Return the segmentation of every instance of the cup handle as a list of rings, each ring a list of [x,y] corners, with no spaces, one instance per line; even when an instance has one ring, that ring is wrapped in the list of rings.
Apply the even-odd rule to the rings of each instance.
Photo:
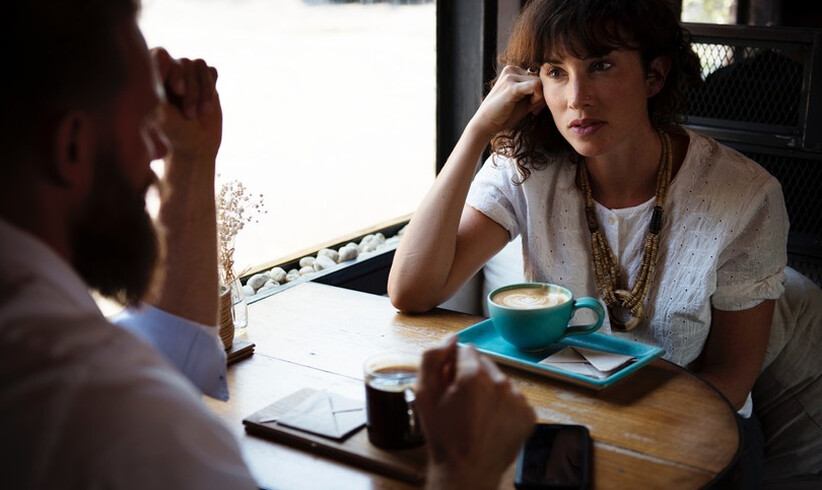
[[[415,438],[419,436],[421,432],[418,422],[415,405],[416,395],[412,388],[406,388],[404,391],[405,400],[408,407],[407,413],[409,420],[409,435]]]
[[[573,305],[571,319],[575,315],[578,309],[585,308],[592,310],[597,316],[597,321],[593,323],[586,325],[569,326],[561,337],[563,338],[568,336],[586,334],[597,331],[602,325],[605,317],[605,311],[601,304],[597,299],[590,297],[584,297],[575,300]]]

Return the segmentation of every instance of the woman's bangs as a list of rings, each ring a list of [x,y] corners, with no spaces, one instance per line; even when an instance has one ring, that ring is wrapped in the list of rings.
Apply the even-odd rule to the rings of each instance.
[[[542,54],[544,60],[561,58],[565,56],[572,56],[579,59],[602,56],[614,50],[623,48],[636,49],[635,45],[630,41],[631,37],[614,19],[599,19],[595,18],[582,22],[575,22],[568,19],[554,19],[555,21],[547,24],[540,37],[544,48]],[[554,40],[553,44],[550,40]]]

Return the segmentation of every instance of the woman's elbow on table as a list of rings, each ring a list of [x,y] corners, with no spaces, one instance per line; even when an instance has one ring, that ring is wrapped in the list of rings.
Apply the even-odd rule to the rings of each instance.
[[[389,277],[388,290],[388,295],[392,305],[400,311],[406,313],[422,313],[427,312],[436,307],[439,303],[429,298],[423,297],[423,288],[419,287],[409,287],[392,282]]]

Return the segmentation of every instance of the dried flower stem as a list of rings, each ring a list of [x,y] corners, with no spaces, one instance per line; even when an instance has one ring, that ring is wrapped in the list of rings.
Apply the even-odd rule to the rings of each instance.
[[[234,269],[234,248],[236,237],[247,223],[258,222],[259,215],[268,213],[264,209],[264,199],[261,193],[258,198],[248,195],[247,190],[243,183],[237,180],[233,180],[222,184],[216,198],[217,212],[218,246],[218,255],[220,278],[224,285],[228,285],[237,278]]]

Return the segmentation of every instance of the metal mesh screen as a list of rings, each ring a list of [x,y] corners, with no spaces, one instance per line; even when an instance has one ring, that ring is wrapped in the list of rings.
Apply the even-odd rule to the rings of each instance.
[[[801,93],[803,69],[804,48],[800,46],[779,49],[709,43],[694,43],[695,51],[700,55],[705,82],[702,87],[690,90],[688,95],[691,103],[688,115],[693,116],[759,124],[796,127],[800,124]]]

